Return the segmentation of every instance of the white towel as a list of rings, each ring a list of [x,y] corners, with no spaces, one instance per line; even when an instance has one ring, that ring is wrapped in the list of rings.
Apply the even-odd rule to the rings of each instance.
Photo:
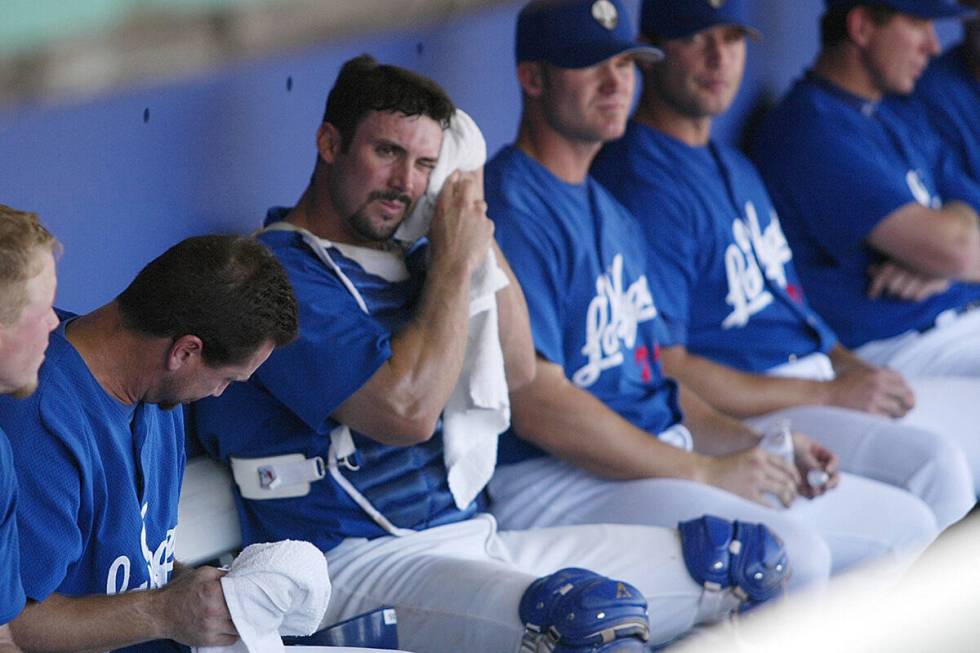
[[[321,551],[308,542],[286,540],[279,542],[250,545],[235,559],[229,572],[221,580],[224,596],[240,639],[235,645],[224,647],[200,647],[193,650],[202,653],[284,653],[284,646],[280,634],[301,636],[311,634],[317,630],[326,610],[331,591],[326,559]]]
[[[496,292],[509,284],[491,249],[483,264],[475,271],[471,280],[468,341],[462,372],[443,413],[444,458],[448,473],[448,484],[457,507],[464,510],[491,478],[496,462],[498,435],[509,427],[510,406],[497,322]],[[396,239],[412,242],[423,236],[429,229],[439,194],[448,176],[455,170],[468,171],[479,169],[485,164],[487,153],[485,140],[476,123],[463,110],[457,109],[444,136],[438,161],[430,176],[427,190],[394,235]]]
[[[412,210],[395,232],[394,238],[407,242],[415,242],[428,232],[437,202],[438,196],[447,178],[456,170],[467,172],[479,169],[485,164],[487,156],[486,144],[480,129],[468,114],[457,108],[444,135],[439,157],[429,177],[429,182],[426,192],[416,203]]]

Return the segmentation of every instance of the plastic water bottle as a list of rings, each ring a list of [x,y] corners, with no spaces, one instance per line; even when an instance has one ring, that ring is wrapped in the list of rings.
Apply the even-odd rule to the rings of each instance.
[[[784,459],[791,464],[795,464],[794,450],[791,427],[791,421],[787,419],[781,419],[765,431],[759,443],[761,448]],[[785,508],[778,496],[772,493],[766,493],[766,500],[774,508]]]

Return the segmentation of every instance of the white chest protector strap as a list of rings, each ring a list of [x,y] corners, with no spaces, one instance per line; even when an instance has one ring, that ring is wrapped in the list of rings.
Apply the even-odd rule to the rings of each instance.
[[[323,459],[318,457],[308,459],[302,454],[297,453],[259,458],[230,458],[233,476],[243,498],[253,500],[274,499],[306,496],[310,491],[310,484],[325,477],[326,471]]]

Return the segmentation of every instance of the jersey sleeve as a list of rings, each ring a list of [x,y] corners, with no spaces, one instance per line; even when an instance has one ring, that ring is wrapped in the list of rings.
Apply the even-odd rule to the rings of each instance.
[[[4,428],[11,440],[19,485],[17,512],[17,525],[20,542],[21,576],[26,597],[40,602],[58,590],[67,575],[69,568],[81,558],[85,541],[90,537],[90,522],[82,511],[83,489],[81,478],[84,454],[67,443],[81,440],[64,435],[72,429],[85,428],[83,419],[74,419],[62,404],[53,406],[36,394],[27,400],[3,404]]]
[[[0,430],[0,625],[4,625],[14,619],[21,611],[25,604],[25,596],[20,577],[20,562],[16,510],[17,481],[11,451],[4,433]]]
[[[566,270],[564,249],[556,245],[553,235],[540,228],[534,216],[492,198],[488,192],[488,199],[491,209],[490,217],[494,219],[497,242],[505,255],[525,295],[536,353],[547,360],[564,367],[565,359],[563,344],[563,300],[570,275]]]
[[[285,265],[295,292],[299,311],[299,334],[296,340],[285,347],[277,348],[255,374],[267,390],[312,429],[323,432],[326,428],[328,418],[341,404],[358,391],[391,356],[391,334],[376,320],[364,313],[340,281],[322,270],[322,263],[309,259],[289,260]]]

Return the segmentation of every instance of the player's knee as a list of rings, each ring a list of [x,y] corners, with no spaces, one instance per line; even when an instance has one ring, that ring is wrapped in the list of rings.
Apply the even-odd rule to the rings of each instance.
[[[940,530],[944,529],[965,516],[976,502],[980,480],[975,478],[967,458],[962,449],[947,438],[936,435],[937,444],[934,449],[933,479],[931,484],[936,487],[936,498],[929,502]]]
[[[780,595],[790,575],[790,566],[783,542],[764,525],[737,521],[732,522],[722,518],[708,515],[679,524],[684,559],[689,574],[708,591],[732,591],[742,602],[742,609],[752,607]]]
[[[649,626],[646,601],[641,592],[628,583],[617,581],[584,569],[566,568],[549,575],[535,580],[524,593],[519,606],[519,616],[526,628],[521,651],[553,651],[557,653],[590,652],[613,653],[642,652],[649,637]]]

